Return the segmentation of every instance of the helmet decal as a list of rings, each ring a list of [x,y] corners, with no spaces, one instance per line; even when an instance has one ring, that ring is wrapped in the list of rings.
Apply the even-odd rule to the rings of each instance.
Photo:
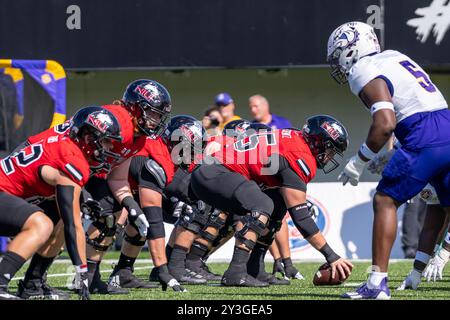
[[[160,95],[158,89],[155,85],[150,82],[151,83],[148,83],[143,86],[140,85],[136,86],[135,91],[137,93],[145,99],[152,103],[156,105],[161,103]]]
[[[346,30],[342,28],[342,29],[338,31],[335,37],[335,41],[334,45],[337,47],[342,47],[349,48],[354,45],[356,44],[356,43],[359,39],[359,32],[355,29],[354,28]]]
[[[340,129],[335,123],[330,125],[328,122],[324,122],[321,126],[330,136],[333,140],[337,140],[340,136],[341,134],[339,133]]]
[[[109,127],[113,125],[113,122],[109,115],[104,113],[93,113],[88,115],[87,122],[102,133],[105,133]]]

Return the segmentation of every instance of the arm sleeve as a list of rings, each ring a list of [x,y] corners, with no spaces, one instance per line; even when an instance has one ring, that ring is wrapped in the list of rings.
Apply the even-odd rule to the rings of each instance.
[[[82,264],[81,256],[78,249],[77,236],[76,224],[75,220],[77,217],[75,212],[74,211],[74,186],[58,185],[56,187],[56,200],[59,210],[64,226],[64,233],[67,250],[72,261],[73,265],[78,266]],[[79,212],[78,217],[80,217]]]
[[[278,155],[273,155],[279,157],[278,162],[279,160],[279,167],[278,171],[276,175],[281,182],[281,186],[296,189],[305,192],[307,191],[306,183],[291,167],[287,160],[282,156],[277,154]]]

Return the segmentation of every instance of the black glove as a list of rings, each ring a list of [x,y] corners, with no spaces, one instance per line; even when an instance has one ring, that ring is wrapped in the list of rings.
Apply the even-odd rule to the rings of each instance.
[[[272,274],[275,275],[276,275],[277,272],[281,273],[281,276],[284,278],[286,278],[285,270],[282,263],[281,258],[277,258],[279,259],[275,259],[274,261]]]
[[[86,271],[82,272],[77,272],[75,278],[75,285],[76,291],[79,296],[80,300],[90,300],[89,289],[88,277],[88,273],[89,272]]]
[[[303,280],[304,278],[302,274],[300,272],[293,264],[291,258],[284,258],[286,259],[282,259],[282,261],[284,268],[286,277],[284,278],[289,279],[294,279]]]
[[[175,292],[187,292],[187,290],[179,284],[179,282],[169,273],[168,269],[167,264],[165,264],[158,267],[156,267],[157,275],[158,273],[159,282],[161,283],[163,292],[164,291],[166,291],[168,287],[172,288]]]
[[[101,212],[103,209],[98,201],[92,199],[88,199],[83,202],[82,201],[80,208],[82,212],[84,217],[86,216],[90,217],[91,220],[97,220],[100,216]]]
[[[149,228],[149,224],[142,210],[137,202],[130,196],[126,196],[122,201],[122,206],[126,208],[128,212],[128,220],[132,226],[136,228],[136,229],[142,237],[146,237],[148,228]]]

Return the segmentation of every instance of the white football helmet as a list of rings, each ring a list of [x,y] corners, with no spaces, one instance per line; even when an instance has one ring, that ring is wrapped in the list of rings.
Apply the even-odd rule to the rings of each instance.
[[[354,64],[360,59],[365,56],[381,52],[378,39],[372,27],[365,23],[356,21],[346,23],[340,26],[333,31],[328,40],[327,60],[332,69],[331,75],[338,83],[343,84],[347,82],[347,75]]]

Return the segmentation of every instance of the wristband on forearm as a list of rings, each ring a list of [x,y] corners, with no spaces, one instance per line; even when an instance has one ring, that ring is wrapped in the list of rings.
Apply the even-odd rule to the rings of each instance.
[[[132,196],[127,196],[122,200],[121,205],[124,207],[128,210],[136,206],[137,204],[137,203]]]
[[[323,254],[323,255],[328,263],[330,264],[340,259],[340,256],[336,254],[330,246],[329,246],[327,242],[323,247],[318,250]]]

